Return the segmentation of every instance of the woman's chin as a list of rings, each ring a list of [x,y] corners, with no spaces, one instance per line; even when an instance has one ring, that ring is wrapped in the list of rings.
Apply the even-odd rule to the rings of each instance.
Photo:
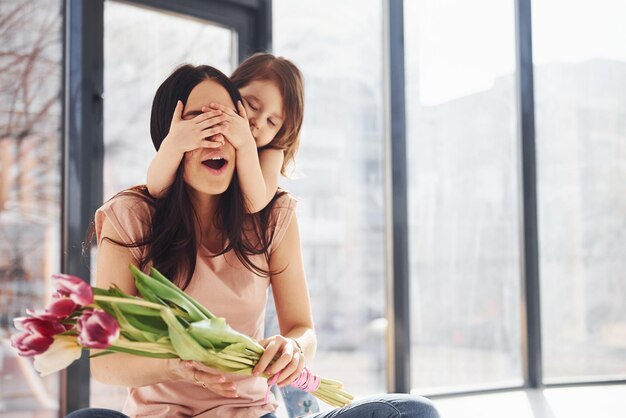
[[[228,189],[229,183],[226,183],[222,185],[217,185],[213,184],[211,185],[199,185],[195,187],[193,185],[192,187],[195,191],[203,195],[212,196],[220,195],[224,193]]]
[[[221,181],[199,181],[185,182],[187,187],[193,193],[198,195],[211,196],[215,196],[223,194],[227,190],[229,186],[231,181],[226,181],[226,178]]]

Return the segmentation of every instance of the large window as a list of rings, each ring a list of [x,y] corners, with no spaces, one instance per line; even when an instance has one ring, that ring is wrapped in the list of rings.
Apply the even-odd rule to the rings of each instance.
[[[503,384],[519,385],[522,381],[520,308],[519,193],[518,163],[519,155],[516,131],[514,9],[514,1],[487,0],[468,2],[460,0],[422,0],[404,2],[409,219],[410,282],[411,290],[412,386],[419,392],[450,391]]]
[[[58,374],[42,377],[34,370],[31,358],[19,357],[10,346],[9,336],[14,333],[13,318],[25,316],[27,308],[44,306],[48,301],[50,290],[49,276],[59,270],[60,254],[60,178],[62,109],[61,90],[63,69],[62,2],[45,0],[10,0],[0,2],[0,376],[0,416],[13,417],[20,413],[26,416],[55,417],[58,409]]]
[[[240,55],[272,45],[272,52],[292,60],[305,73],[305,121],[295,169],[281,184],[299,199],[298,218],[319,343],[314,371],[340,380],[357,396],[385,391],[386,366],[386,212],[397,198],[386,201],[385,155],[386,114],[385,80],[384,3],[379,0],[272,0],[104,1],[104,33],[84,22],[98,23],[101,3],[52,0],[0,0],[0,416],[56,417],[59,409],[59,374],[41,378],[33,369],[31,359],[19,357],[10,346],[14,318],[25,314],[25,308],[44,307],[51,292],[49,278],[78,249],[67,242],[82,240],[85,228],[62,227],[61,178],[63,107],[68,111],[66,162],[70,168],[82,150],[99,152],[98,73],[100,41],[104,39],[104,173],[84,171],[86,182],[104,183],[103,199],[145,180],[148,164],[154,154],[149,132],[151,102],[158,85],[182,62],[213,65],[230,75]],[[412,387],[419,394],[522,385],[525,308],[522,287],[524,261],[520,229],[538,227],[543,369],[537,368],[545,383],[626,378],[626,120],[626,3],[622,0],[549,0],[532,2],[538,225],[520,225],[522,150],[518,132],[515,53],[516,6],[526,6],[526,0],[404,0],[404,28],[409,262]],[[121,408],[126,391],[92,381],[91,407]],[[78,110],[63,101],[63,48],[82,36],[87,52],[73,44],[65,71],[68,93],[84,99]],[[65,196],[80,196],[80,208],[91,207],[89,192],[69,188]],[[86,372],[70,376],[69,387],[85,384]],[[64,215],[81,216],[68,198]],[[86,397],[68,392],[65,399],[85,403]],[[83,184],[67,169],[72,186]],[[265,14],[271,4],[273,29]],[[196,18],[164,10],[195,14]],[[273,31],[272,43],[263,36]]]
[[[350,391],[359,395],[385,391],[385,291],[384,167],[383,163],[384,133],[382,19],[381,1],[358,1],[302,1],[274,0],[274,52],[295,62],[305,75],[305,117],[300,150],[296,158],[296,170],[291,179],[282,184],[301,201],[297,211],[300,225],[302,245],[319,343],[313,369],[318,373],[341,380]]]
[[[542,308],[544,375],[546,381],[626,377],[626,150],[626,50],[623,43],[626,38],[626,3],[620,0],[578,1],[551,0],[533,4],[534,54],[540,268]]]
[[[105,60],[104,77],[105,104],[104,109],[104,131],[105,153],[103,181],[105,200],[127,187],[145,183],[148,165],[155,153],[150,134],[150,116],[153,97],[162,81],[178,66],[184,63],[212,65],[229,75],[233,71],[237,48],[235,32],[205,21],[120,2],[106,1],[104,13],[104,56]],[[102,384],[92,378],[91,393],[91,406],[121,408],[127,392],[117,387]]]

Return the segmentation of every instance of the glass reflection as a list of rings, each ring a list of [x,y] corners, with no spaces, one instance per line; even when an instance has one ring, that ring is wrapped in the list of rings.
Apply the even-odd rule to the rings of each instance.
[[[417,392],[449,392],[488,386],[521,384],[520,295],[518,152],[516,129],[515,84],[514,1],[484,0],[470,3],[456,0],[421,0],[404,3],[406,76],[410,267],[411,281],[412,385]]]
[[[554,0],[533,5],[533,19],[537,162],[539,235],[544,375],[547,382],[570,380],[624,378],[626,374],[626,249],[626,185],[626,54],[622,40],[626,38],[626,3],[618,0],[584,1],[570,2]]]
[[[384,124],[382,24],[382,3],[378,1],[304,1],[294,2],[281,0],[273,2],[274,20],[274,52],[291,60],[303,71],[305,79],[305,114],[300,151],[296,158],[296,171],[291,179],[284,181],[283,185],[299,199],[298,214],[306,273],[309,284],[318,341],[318,353],[314,362],[316,372],[339,379],[354,394],[363,395],[385,391],[385,301],[384,148]]]
[[[62,80],[62,9],[60,1],[28,0],[23,1],[10,0],[0,2],[0,131],[0,417],[36,416],[41,417],[56,417],[58,408],[58,374],[41,378],[32,366],[32,359],[18,356],[10,346],[9,336],[15,333],[12,319],[25,315],[26,308],[44,306],[50,293],[49,276],[60,269],[60,207],[61,185],[60,154],[62,114],[61,90]]]

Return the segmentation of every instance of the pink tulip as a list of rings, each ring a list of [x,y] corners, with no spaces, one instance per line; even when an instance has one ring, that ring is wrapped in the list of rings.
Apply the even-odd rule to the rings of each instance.
[[[42,354],[50,347],[54,340],[54,338],[50,336],[46,336],[36,333],[21,332],[23,333],[16,334],[11,337],[11,345],[17,349],[19,355],[27,357]]]
[[[25,331],[30,334],[37,334],[46,337],[50,337],[65,332],[66,328],[61,323],[56,320],[48,320],[36,317],[23,317],[19,318],[15,318],[14,323],[17,329],[21,331]]]
[[[63,297],[54,297],[50,304],[45,308],[45,311],[59,319],[64,319],[71,315],[79,306],[71,299]]]
[[[48,321],[55,321],[59,319],[56,315],[51,314],[50,312],[39,310],[35,311],[30,309],[26,309],[27,314],[28,314],[33,317],[43,320]]]
[[[54,280],[53,283],[59,295],[68,297],[78,305],[85,306],[93,303],[93,292],[90,285],[78,277],[65,274],[55,274],[52,276]]]
[[[110,315],[106,312],[101,310],[86,310],[78,320],[77,327],[79,336],[78,338],[81,345],[87,348],[106,348],[113,344],[119,336],[120,331],[118,322]]]

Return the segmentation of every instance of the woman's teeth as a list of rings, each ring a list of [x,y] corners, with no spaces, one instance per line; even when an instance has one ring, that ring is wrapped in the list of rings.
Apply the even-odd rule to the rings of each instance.
[[[206,166],[215,170],[218,170],[222,168],[227,162],[224,158],[220,157],[214,157],[203,161],[202,164],[206,165]]]

